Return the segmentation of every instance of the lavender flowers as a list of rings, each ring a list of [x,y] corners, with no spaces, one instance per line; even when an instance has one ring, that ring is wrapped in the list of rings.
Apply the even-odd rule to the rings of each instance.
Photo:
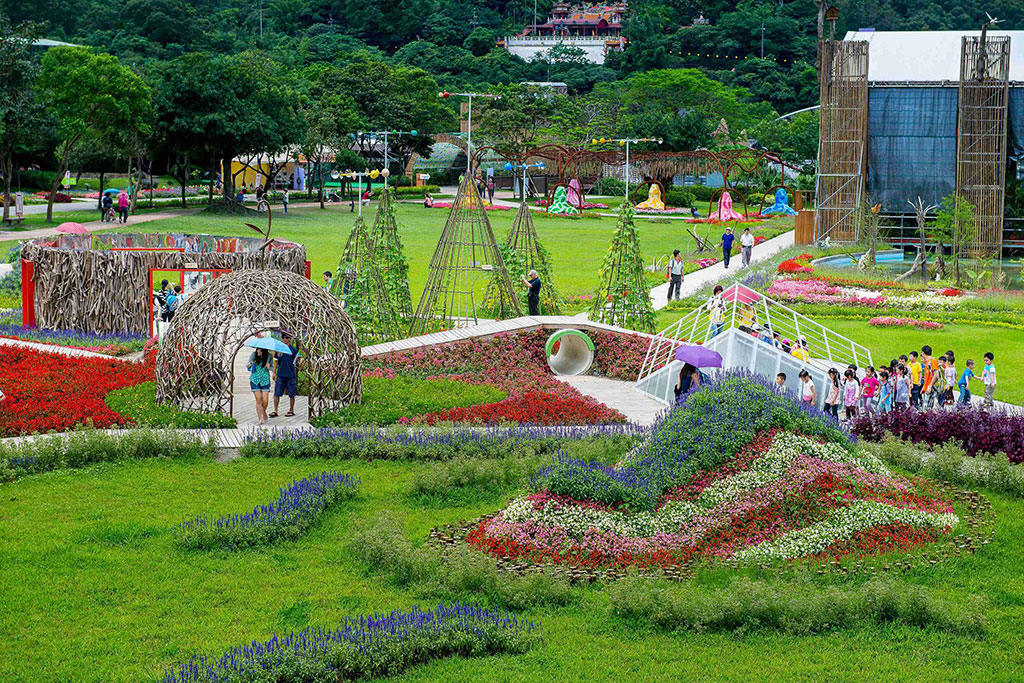
[[[359,480],[350,475],[337,472],[323,472],[316,475],[297,480],[282,488],[280,497],[275,502],[255,507],[252,512],[233,515],[212,520],[203,515],[182,523],[177,529],[181,543],[189,548],[200,549],[222,548],[235,550],[272,544],[284,540],[293,540],[304,534],[330,507],[343,500],[353,497]]]

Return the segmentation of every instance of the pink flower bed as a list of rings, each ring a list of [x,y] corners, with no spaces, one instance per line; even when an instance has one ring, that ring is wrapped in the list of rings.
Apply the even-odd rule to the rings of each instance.
[[[489,205],[485,204],[484,209],[488,211],[507,210],[511,210],[511,207],[500,205]],[[450,202],[434,202],[430,208],[452,208],[452,203]]]
[[[782,300],[803,302],[861,306],[870,307],[880,307],[885,303],[886,297],[881,295],[869,297],[847,294],[840,288],[822,281],[814,279],[780,279],[773,282],[765,293],[769,297]]]
[[[934,330],[945,328],[943,323],[910,318],[900,318],[885,316],[878,316],[870,319],[869,324],[873,326],[882,327],[914,327],[919,329]]]

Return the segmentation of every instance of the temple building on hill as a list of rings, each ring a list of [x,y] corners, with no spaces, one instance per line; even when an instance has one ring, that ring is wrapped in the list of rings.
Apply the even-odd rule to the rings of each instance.
[[[624,49],[625,41],[621,34],[622,23],[626,9],[626,2],[573,8],[569,3],[559,2],[552,9],[551,15],[545,23],[527,26],[519,35],[506,37],[498,42],[510,52],[528,61],[547,52],[553,47],[560,45],[582,49],[587,60],[599,64],[603,63],[608,52]]]

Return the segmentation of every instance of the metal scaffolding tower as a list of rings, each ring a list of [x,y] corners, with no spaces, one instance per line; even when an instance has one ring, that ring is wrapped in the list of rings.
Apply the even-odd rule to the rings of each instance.
[[[977,227],[975,239],[961,246],[962,250],[973,255],[1000,254],[1002,242],[1007,156],[1007,139],[1010,53],[1010,38],[1006,36],[987,36],[984,31],[981,36],[964,36],[962,46],[958,108],[958,134],[956,183],[958,201],[967,201],[973,206]]]
[[[867,144],[868,116],[868,43],[864,41],[846,41],[822,40],[820,46],[823,68],[819,70],[820,88],[820,110],[818,168],[816,191],[815,239],[845,242],[857,241],[859,235],[859,215],[864,185]]]

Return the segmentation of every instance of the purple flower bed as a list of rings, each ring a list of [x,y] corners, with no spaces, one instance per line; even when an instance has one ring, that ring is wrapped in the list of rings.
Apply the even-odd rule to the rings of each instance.
[[[606,440],[610,446],[635,443],[647,433],[644,428],[627,424],[612,425],[552,426],[518,425],[511,427],[468,428],[459,427],[448,430],[379,429],[375,427],[329,428],[310,429],[271,433],[259,431],[246,437],[241,452],[246,457],[342,458],[404,460],[447,460],[457,457],[502,457],[518,454],[555,454],[567,441]]]
[[[145,335],[126,333],[103,335],[85,333],[72,330],[58,330],[24,327],[22,323],[22,312],[20,308],[0,315],[0,337],[10,337],[39,343],[82,348],[107,353],[114,351],[114,347],[124,353],[141,350],[149,337]]]
[[[258,506],[251,512],[210,519],[204,515],[182,523],[178,529],[182,543],[187,547],[199,549],[224,548],[234,550],[271,544],[281,540],[293,540],[307,531],[328,508],[340,501],[354,496],[359,480],[350,475],[337,472],[323,472],[293,482],[280,490],[281,496],[272,503]]]
[[[476,606],[462,604],[442,605],[426,611],[414,606],[411,610],[344,619],[335,629],[310,628],[231,649],[214,661],[198,655],[166,672],[160,683],[211,683],[215,682],[252,683],[271,681],[333,681],[363,679],[395,674],[419,663],[451,655],[476,656],[525,652],[531,645],[540,627],[530,622],[520,621],[510,614],[489,611]]]
[[[854,421],[852,429],[854,434],[871,441],[881,441],[887,432],[916,443],[939,445],[954,439],[960,441],[968,454],[974,456],[979,454],[1005,452],[1011,463],[1024,463],[1024,416],[984,410],[979,408],[961,406],[952,411],[895,411],[870,417],[864,416]]]

